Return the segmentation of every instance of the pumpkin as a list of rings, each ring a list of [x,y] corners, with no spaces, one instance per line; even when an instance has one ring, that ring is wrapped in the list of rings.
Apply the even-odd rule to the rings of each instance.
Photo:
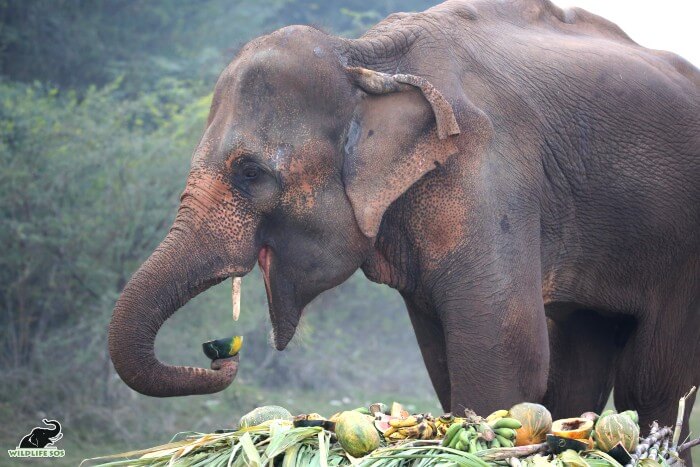
[[[587,418],[576,417],[576,418],[561,419],[554,422],[551,431],[554,435],[566,438],[583,440],[588,438],[593,430],[594,425],[593,421]]]
[[[271,405],[269,406],[265,406],[259,407],[241,417],[239,424],[239,428],[244,428],[259,425],[267,421],[279,419],[288,420],[292,420],[293,418],[292,414],[285,408],[278,406]]]
[[[335,433],[342,448],[350,455],[357,458],[362,457],[379,447],[380,443],[379,435],[373,424],[367,416],[355,411],[347,411],[340,414],[335,425]]]
[[[628,415],[624,413],[609,415],[600,419],[596,425],[595,430],[595,437],[598,449],[607,452],[619,443],[629,452],[633,452],[639,441],[639,425]]]
[[[552,418],[550,413],[543,405],[532,403],[521,403],[512,407],[509,411],[509,416],[519,421],[523,426],[516,430],[516,436],[515,445],[519,446],[542,443],[546,440],[546,435],[550,432],[552,425]]]

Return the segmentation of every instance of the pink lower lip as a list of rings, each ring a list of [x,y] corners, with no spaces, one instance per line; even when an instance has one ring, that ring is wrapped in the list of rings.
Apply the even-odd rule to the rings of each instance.
[[[271,251],[269,246],[265,245],[260,250],[258,254],[258,263],[260,267],[262,272],[268,300],[268,302],[271,306],[272,300],[269,274],[271,259]]]

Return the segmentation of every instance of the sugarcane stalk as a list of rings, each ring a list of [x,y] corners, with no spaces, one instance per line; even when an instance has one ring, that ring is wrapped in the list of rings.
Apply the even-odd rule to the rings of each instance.
[[[682,444],[678,447],[676,451],[679,453],[698,445],[700,445],[700,438],[696,438],[698,439],[691,440]]]
[[[654,421],[651,426],[649,435],[645,438],[641,440],[641,441],[637,446],[635,451],[632,456],[638,458],[646,451],[647,451],[653,442],[652,438],[653,438],[655,434],[659,431],[659,427],[658,422]]]
[[[685,403],[687,398],[689,398],[695,391],[697,387],[693,386],[688,393],[684,396],[680,398],[679,402],[677,418],[675,426],[675,430],[673,435],[672,450],[677,452],[678,443],[680,439],[682,429],[685,410]]]
[[[443,444],[441,439],[438,440],[417,440],[410,442],[411,447],[416,446],[416,447],[427,446],[435,446]],[[408,445],[409,443],[406,443]]]
[[[677,453],[673,451],[669,451],[669,456],[667,462],[666,460],[666,465],[670,467],[671,466],[685,466],[684,462],[681,460]]]
[[[668,438],[671,434],[671,427],[666,426],[660,429],[655,421],[652,429],[651,434],[645,438],[641,440],[636,449],[632,455],[632,458],[642,459],[647,456],[641,456],[645,453],[648,453],[650,448],[655,444],[658,443],[665,438]]]
[[[650,449],[656,445],[657,445],[657,456],[661,441],[667,444],[665,450],[668,450],[668,444],[672,431],[671,427],[667,427],[659,428],[658,422],[653,422],[649,436],[641,440],[633,454],[631,454],[632,461],[629,465],[635,465],[638,460],[650,457]]]
[[[663,438],[670,437],[671,433],[671,428],[669,427],[664,427],[658,431],[654,436],[655,439],[658,440]]]
[[[501,448],[489,449],[475,453],[476,455],[487,461],[497,461],[506,460],[513,457],[524,457],[545,451],[548,447],[546,443],[532,445],[520,446],[509,448]]]
[[[650,449],[648,452],[648,458],[652,460],[656,460],[658,455],[658,452],[660,447],[660,443],[656,442]]]
[[[663,442],[661,448],[660,453],[660,457],[663,458],[667,458],[669,445],[670,441],[667,437]]]

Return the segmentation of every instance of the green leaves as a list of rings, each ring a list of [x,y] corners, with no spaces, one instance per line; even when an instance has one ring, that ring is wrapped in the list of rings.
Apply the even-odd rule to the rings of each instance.
[[[192,153],[206,123],[213,83],[237,48],[250,39],[290,23],[320,24],[347,35],[357,35],[371,22],[398,8],[393,0],[380,0],[368,12],[364,1],[323,2],[316,0],[207,0],[195,2],[165,0],[82,2],[36,0],[29,2],[0,0],[0,238],[4,253],[0,257],[0,369],[3,373],[0,413],[21,418],[45,410],[75,420],[73,430],[93,441],[131,444],[158,442],[165,426],[223,426],[234,413],[275,392],[299,405],[310,391],[330,409],[345,396],[364,402],[394,388],[397,380],[408,382],[406,397],[432,393],[400,296],[386,287],[371,286],[361,273],[309,306],[309,327],[284,355],[269,348],[265,290],[256,270],[246,280],[241,328],[246,334],[246,353],[235,389],[209,398],[182,402],[147,400],[131,392],[115,375],[106,350],[106,328],[115,300],[133,272],[163,237],[173,221]],[[215,335],[230,314],[230,294],[217,287],[192,301],[163,328],[155,347],[164,361],[204,365],[196,344]],[[391,369],[391,378],[364,379],[363,375],[401,359],[416,363]],[[420,10],[432,3],[425,0],[407,0],[400,9]],[[188,409],[199,417],[192,425],[183,423]]]
[[[307,439],[311,439],[317,436],[323,429],[319,427],[304,427],[302,428],[293,428],[287,431],[279,433],[271,438],[270,439],[270,443],[265,451],[265,459],[271,459],[278,455],[284,453],[289,448]]]
[[[113,439],[153,435],[163,426],[157,417],[150,417],[140,433],[117,434],[101,413],[113,404],[120,405],[131,398],[122,382],[114,379],[106,347],[106,328],[115,300],[132,273],[164,236],[174,216],[188,168],[190,155],[206,119],[206,104],[197,96],[156,126],[135,128],[130,123],[145,107],[140,100],[122,100],[119,85],[88,89],[83,96],[39,84],[26,85],[0,82],[0,223],[0,243],[4,248],[0,260],[0,366],[4,383],[0,388],[0,400],[7,401],[14,417],[23,418],[38,410],[50,410],[60,419],[81,413],[73,430]],[[162,90],[159,102],[170,101]],[[73,449],[73,461],[81,454]]]

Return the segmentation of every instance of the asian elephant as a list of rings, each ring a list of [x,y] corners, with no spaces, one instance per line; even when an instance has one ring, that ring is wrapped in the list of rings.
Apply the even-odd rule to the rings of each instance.
[[[52,425],[52,428],[34,427],[30,433],[23,437],[18,446],[19,449],[41,449],[60,440],[64,436],[61,432],[61,426],[58,421],[54,420],[43,419],[42,422],[46,425]]]
[[[165,365],[154,356],[154,339],[162,323],[192,297],[227,278],[246,275],[258,261],[264,277],[276,349],[283,350],[293,336],[305,305],[361,268],[369,279],[396,288],[404,299],[432,382],[445,411],[469,407],[482,414],[525,400],[544,402],[557,418],[603,408],[613,386],[617,408],[639,410],[642,427],[655,420],[671,425],[678,400],[700,377],[700,72],[677,54],[641,48],[613,23],[579,8],[563,10],[546,0],[450,0],[421,13],[394,13],[354,41],[304,26],[286,27],[248,43],[218,78],[206,128],[196,151],[174,224],[165,239],[129,281],[116,304],[109,329],[109,348],[116,371],[129,386],[145,395],[166,396],[211,393],[227,387],[236,375],[238,359],[215,360],[213,370]]]

